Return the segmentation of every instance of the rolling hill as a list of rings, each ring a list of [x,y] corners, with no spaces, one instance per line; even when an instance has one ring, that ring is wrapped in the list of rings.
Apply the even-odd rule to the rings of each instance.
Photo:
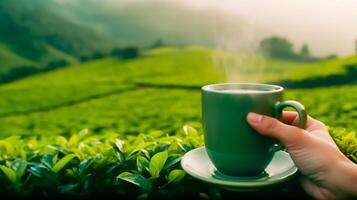
[[[149,46],[159,39],[170,44],[197,44],[209,46],[214,46],[216,42],[217,30],[224,28],[229,28],[230,32],[239,34],[241,30],[241,21],[232,19],[237,17],[219,11],[215,11],[195,9],[179,3],[157,0],[148,2],[144,1],[118,1],[114,6],[103,1],[87,0],[62,1],[57,0],[1,0],[0,5],[0,54],[0,58],[5,58],[0,61],[0,73],[7,72],[11,67],[24,65],[43,66],[54,60],[65,60],[69,63],[77,63],[80,56],[91,54],[98,51],[103,52],[109,51],[114,47],[120,46],[135,45],[143,47]]]
[[[14,66],[23,66],[36,65],[37,63],[24,57],[13,51],[5,45],[0,45],[0,57],[1,63],[0,70],[0,74],[5,74]]]
[[[123,133],[135,133],[156,129],[172,132],[177,130],[187,123],[200,129],[200,87],[206,84],[227,81],[226,71],[211,58],[216,56],[221,57],[223,53],[205,48],[192,46],[183,48],[171,47],[155,49],[145,52],[139,59],[123,60],[112,57],[96,60],[33,76],[0,86],[0,135],[5,137],[14,134],[26,135],[31,134],[69,134],[84,128],[89,128],[97,133],[112,131]],[[325,88],[288,90],[286,94],[286,98],[298,100],[305,104],[309,113],[323,120],[330,125],[338,126],[353,127],[355,123],[350,123],[347,119],[356,117],[353,111],[357,106],[355,102],[357,86],[342,86]],[[287,79],[292,71],[301,69],[301,63],[294,63],[276,60],[265,60],[263,66],[271,66],[262,70],[258,70],[257,77],[264,78],[261,73],[268,75],[259,82],[277,81]],[[237,69],[234,73],[240,73],[241,81],[252,82],[251,80],[260,81],[254,75],[254,70],[243,69]],[[238,55],[226,54],[223,59],[233,59],[237,56],[241,58],[244,57],[247,63],[253,63],[262,58],[249,55]],[[311,77],[318,76],[325,63],[320,66],[315,65],[315,75],[310,73]],[[329,62],[337,64],[338,60]],[[315,94],[314,98],[307,94]]]
[[[107,50],[113,47],[114,43],[91,28],[74,23],[68,20],[64,17],[56,14],[47,9],[51,4],[45,1],[3,0],[0,3],[0,39],[1,49],[0,56],[3,57],[0,64],[1,71],[4,72],[9,68],[14,66],[25,65],[44,66],[48,63],[55,60],[65,60],[70,63],[76,62],[81,55],[90,54],[98,50]]]

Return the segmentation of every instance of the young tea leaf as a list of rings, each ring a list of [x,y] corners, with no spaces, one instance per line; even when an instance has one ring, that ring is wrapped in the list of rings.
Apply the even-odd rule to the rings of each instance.
[[[59,186],[59,191],[60,189],[61,193],[65,193],[69,192],[74,189],[80,184],[77,183],[75,184],[68,184],[63,186]]]
[[[149,162],[146,158],[142,156],[138,156],[137,159],[137,168],[139,172],[148,171],[149,171]]]
[[[129,182],[136,185],[140,187],[140,189],[146,192],[152,191],[151,190],[151,183],[144,177],[139,174],[133,174],[129,172],[124,172],[120,174],[116,177],[127,182]]]
[[[20,180],[22,176],[23,176],[26,171],[27,166],[27,162],[25,160],[21,159],[15,159],[17,160],[13,161],[12,166],[13,170],[16,172],[16,176],[18,180]]]
[[[186,173],[184,173],[186,172],[180,169],[174,169],[176,170],[172,170],[169,174],[167,178],[168,179],[168,183],[173,183],[181,181],[185,176]]]
[[[77,146],[80,139],[77,134],[75,134],[71,136],[69,140],[69,142],[70,146],[75,147]]]
[[[192,127],[188,125],[185,125],[183,128],[184,132],[187,136],[191,136],[198,137],[198,133],[197,133],[196,129],[195,129]]]
[[[56,173],[60,171],[64,166],[74,158],[77,157],[73,154],[68,154],[59,161],[56,163],[52,169],[52,171]]]
[[[45,154],[42,158],[41,162],[46,168],[51,169],[53,164],[53,158],[54,158],[53,154]]]
[[[171,157],[171,155],[167,160],[167,161],[164,166],[163,169],[164,170],[168,169],[181,161],[182,157],[181,155],[175,155]]]
[[[81,140],[86,137],[89,133],[89,130],[88,129],[84,129],[82,130],[78,133],[78,137],[80,141]]]
[[[11,183],[15,184],[17,183],[16,172],[13,170],[5,166],[1,165],[0,168],[6,176],[10,181]]]
[[[48,174],[48,167],[47,169],[44,165],[40,164],[37,164],[37,165],[30,167],[29,172],[35,176],[40,177],[45,177],[46,174]]]
[[[121,153],[124,153],[124,141],[119,139],[115,139],[115,144],[118,149]]]
[[[160,152],[156,154],[151,158],[149,166],[149,171],[152,177],[159,177],[159,175],[168,157],[168,155],[167,151],[163,151],[165,152]]]

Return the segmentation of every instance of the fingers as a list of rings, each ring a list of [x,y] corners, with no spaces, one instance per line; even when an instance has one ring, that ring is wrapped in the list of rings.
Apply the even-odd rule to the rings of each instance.
[[[302,140],[304,133],[305,135],[304,130],[301,129],[294,126],[291,126],[283,123],[274,118],[262,115],[259,115],[255,113],[249,113],[247,117],[247,120],[250,125],[250,126],[263,135],[269,136],[277,139],[282,143],[288,148],[294,145],[301,143],[301,138]],[[287,116],[292,118],[294,114],[287,114]]]
[[[282,121],[286,124],[297,126],[299,122],[299,117],[297,112],[293,111],[284,111],[282,117]],[[308,116],[306,130],[310,131],[319,130],[327,130],[326,126],[321,122],[315,119],[310,116]]]
[[[294,121],[298,119],[298,113],[293,111],[284,111],[282,117],[283,117],[282,120],[284,123],[289,124],[293,124]]]
[[[299,116],[297,112],[293,111],[284,111],[282,117],[282,121],[286,124],[297,126],[299,123]],[[307,126],[308,126],[310,122],[311,125],[311,119],[312,119],[309,115],[308,117]]]

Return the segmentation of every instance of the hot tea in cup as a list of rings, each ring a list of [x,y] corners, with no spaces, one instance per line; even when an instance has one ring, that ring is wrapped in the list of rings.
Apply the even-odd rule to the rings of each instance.
[[[226,175],[243,177],[252,176],[256,176],[262,173],[271,160],[278,148],[275,140],[271,138],[261,135],[251,128],[246,121],[246,117],[249,112],[253,112],[274,117],[280,119],[284,108],[288,107],[292,107],[298,112],[300,121],[299,126],[303,128],[305,127],[307,116],[303,105],[295,101],[282,101],[283,91],[284,90],[281,86],[262,84],[224,83],[222,84],[215,84],[202,87],[202,108],[203,126],[205,134],[205,144],[206,150],[210,159],[219,172]]]

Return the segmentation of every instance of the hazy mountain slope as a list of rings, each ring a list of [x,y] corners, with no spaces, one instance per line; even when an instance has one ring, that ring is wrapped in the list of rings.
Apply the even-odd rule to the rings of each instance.
[[[7,46],[0,43],[0,74],[2,74],[7,73],[9,69],[13,66],[22,66],[35,65],[36,63],[30,60],[25,58],[10,50]]]
[[[161,39],[169,43],[184,44],[197,44],[214,46],[216,42],[217,36],[222,31],[222,27],[236,33],[237,37],[241,31],[241,22],[237,16],[233,16],[218,10],[202,10],[193,8],[179,2],[158,0],[144,1],[109,1],[87,0],[78,0],[71,3],[57,3],[56,10],[52,11],[67,17],[70,20],[92,27],[102,33],[111,36],[113,41],[117,41],[123,44],[134,44],[145,45],[153,43],[156,39]],[[53,2],[64,2],[58,0]]]
[[[64,59],[68,61],[73,61],[75,57],[91,53],[98,50],[108,49],[113,46],[112,42],[90,28],[70,21],[65,18],[50,11],[49,7],[54,5],[45,1],[35,0],[31,1],[21,0],[0,0],[0,42],[4,44],[13,52],[29,60],[35,61],[41,65],[53,60],[60,59]],[[14,57],[13,62],[14,66],[18,65]],[[12,60],[10,57],[6,59]]]

